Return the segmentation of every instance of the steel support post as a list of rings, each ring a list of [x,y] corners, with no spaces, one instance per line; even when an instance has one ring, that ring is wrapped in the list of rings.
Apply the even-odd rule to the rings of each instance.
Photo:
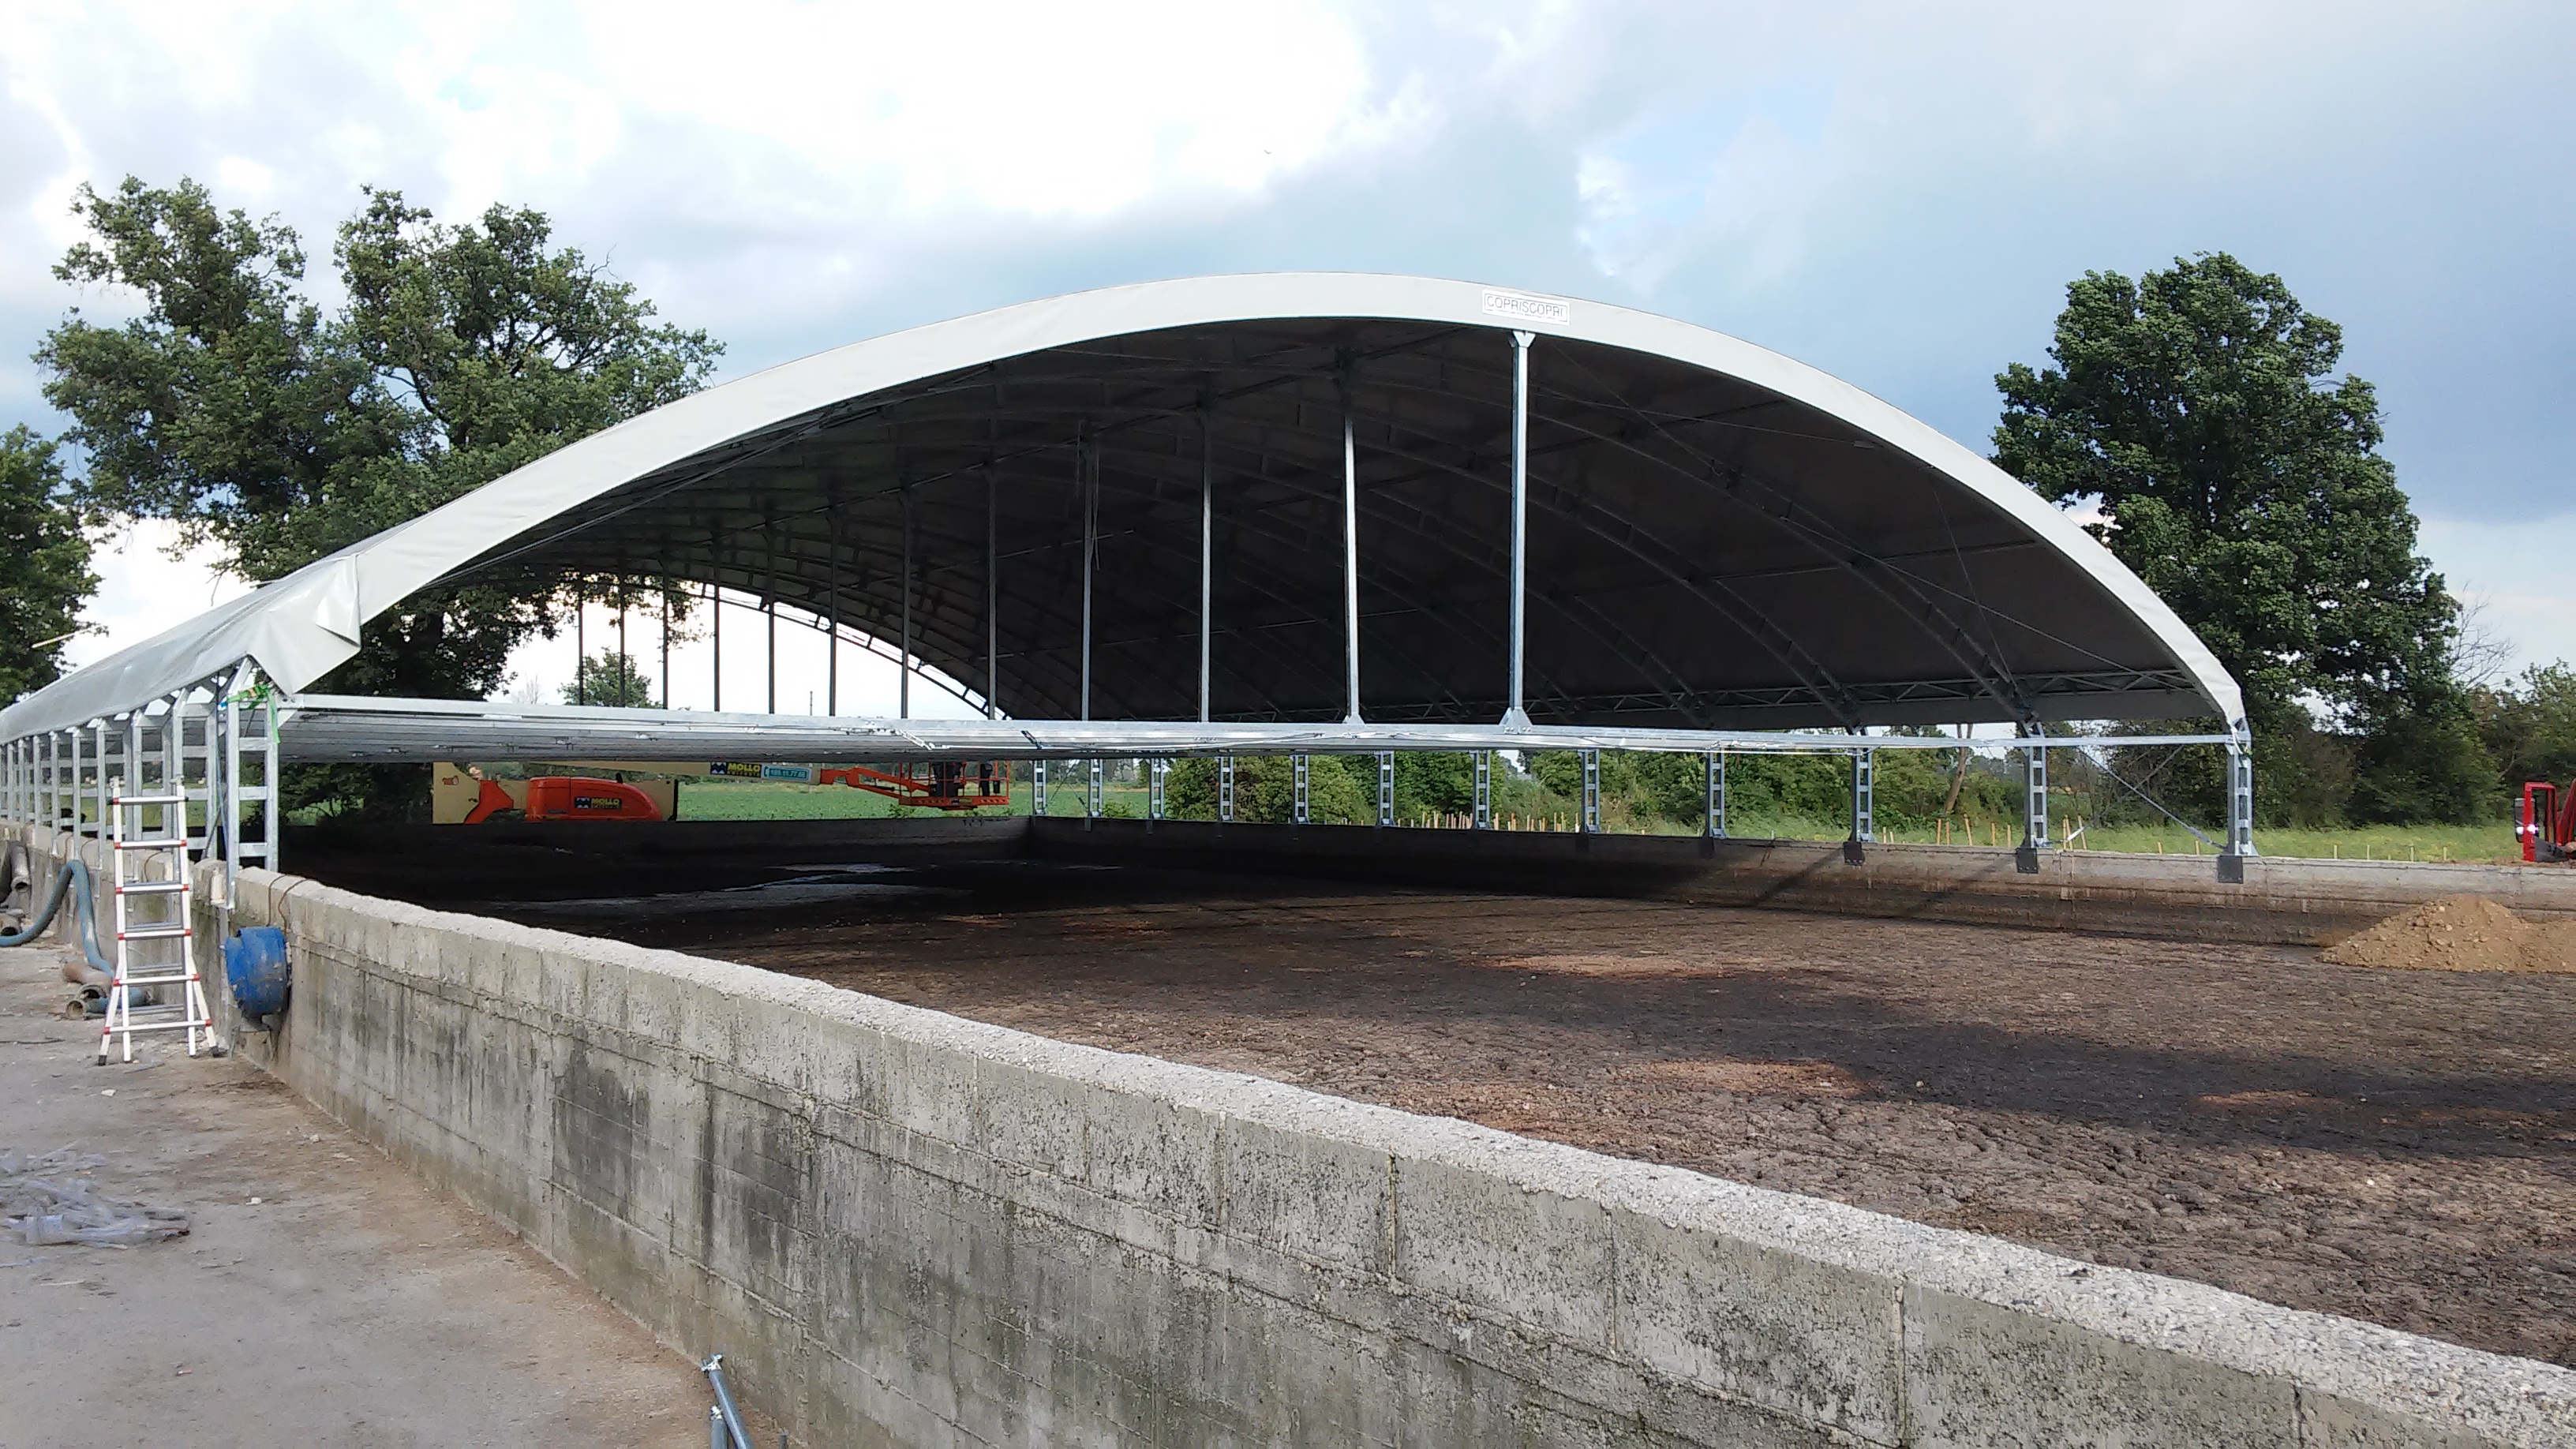
[[[1097,756],[1086,761],[1088,776],[1088,787],[1086,801],[1086,821],[1096,820],[1102,816],[1104,807],[1104,774],[1102,761]]]
[[[94,828],[99,838],[104,839],[109,835],[109,801],[114,789],[109,768],[111,723],[105,716],[92,721],[95,732],[94,751],[96,756]]]
[[[1703,834],[1711,839],[1723,838],[1727,835],[1726,760],[1724,751],[1708,751],[1704,757],[1704,813]]]
[[[775,587],[773,578],[773,592],[764,599],[763,607],[766,618],[767,642],[765,652],[766,684],[766,713],[776,715],[777,663],[776,649],[777,635],[777,621]]]
[[[1148,763],[1149,784],[1149,821],[1160,821],[1166,819],[1166,782],[1170,764],[1169,760],[1157,758]]]
[[[2039,852],[2049,845],[2046,750],[2035,745],[2024,747],[2025,777],[2025,835],[2017,854],[2017,868],[2025,873],[2037,873],[2039,869]],[[2025,733],[2034,738],[2043,735],[2043,730],[2036,723],[2025,726]]]
[[[839,534],[837,505],[826,505],[827,556],[827,585],[826,608],[827,662],[826,714],[832,716],[838,715],[838,665],[841,648],[838,613],[840,575],[839,570]]]
[[[211,709],[201,709],[193,688],[173,697],[173,728],[177,731],[179,768],[176,792],[191,802],[203,802],[205,819],[202,825],[188,818],[187,806],[182,805],[182,832],[188,840],[190,849],[200,859],[208,848],[215,807],[213,748],[214,727]],[[191,743],[189,736],[191,724],[202,721],[197,742]]]
[[[263,865],[271,871],[283,870],[281,828],[282,792],[281,705],[277,694],[272,688],[262,705],[264,739],[261,756],[263,785],[261,797],[263,825],[260,859]],[[243,672],[254,683],[260,678],[255,671],[247,669]]]
[[[988,463],[986,474],[987,491],[987,544],[985,564],[985,621],[987,668],[985,686],[986,704],[985,713],[988,718],[998,718],[998,659],[997,480]]]
[[[1048,815],[1048,762],[1042,758],[1032,762],[1033,807],[1032,814],[1038,818]]]
[[[576,665],[574,685],[575,705],[587,705],[586,604],[586,600],[576,599]]]
[[[1474,781],[1474,792],[1471,828],[1481,830],[1492,829],[1491,782],[1491,751],[1473,751]]]
[[[2253,800],[2253,772],[2250,731],[2241,720],[2230,731],[2236,738],[2227,746],[2228,802],[2227,843],[2217,865],[2222,881],[2241,883],[2244,878],[2244,859],[2256,854],[2252,836]]]
[[[708,586],[712,654],[711,673],[711,709],[716,712],[722,712],[721,690],[722,680],[721,586],[710,582]]]
[[[1080,720],[1089,721],[1092,717],[1092,656],[1094,609],[1093,593],[1098,495],[1098,465],[1096,448],[1088,439],[1087,434],[1077,450],[1077,471],[1082,489],[1083,542],[1081,592],[1080,691]]]
[[[671,599],[666,585],[662,592],[659,628],[659,651],[660,655],[659,680],[662,708],[669,710],[671,698],[670,654],[671,634]]]
[[[1382,827],[1393,826],[1395,811],[1395,757],[1393,751],[1378,753],[1378,797],[1377,824]]]
[[[901,608],[900,613],[901,642],[898,688],[898,717],[908,719],[910,690],[913,668],[913,534],[911,496],[909,488],[899,491],[900,531]]]
[[[1346,723],[1361,724],[1360,669],[1359,551],[1357,532],[1357,493],[1354,425],[1350,395],[1346,384],[1343,393],[1344,537],[1346,680]]]
[[[1236,784],[1235,761],[1231,753],[1218,758],[1218,823],[1231,823],[1235,816],[1235,788]]]
[[[1212,685],[1212,547],[1213,525],[1213,425],[1210,417],[1203,411],[1200,418],[1202,438],[1201,481],[1202,487],[1199,547],[1199,647],[1198,656],[1199,692],[1199,720],[1203,723],[1211,721]]]
[[[1865,843],[1874,841],[1874,780],[1875,750],[1863,748],[1852,753],[1852,838]]]
[[[1301,827],[1309,823],[1309,757],[1303,753],[1292,755],[1293,797],[1293,822]]]
[[[1599,787],[1600,782],[1599,753],[1598,749],[1585,749],[1579,752],[1582,773],[1581,782],[1581,832],[1586,835],[1598,834],[1601,830]]]
[[[1529,402],[1529,357],[1534,334],[1524,330],[1511,333],[1514,352],[1514,388],[1512,442],[1508,701],[1501,723],[1509,727],[1525,727],[1530,722],[1525,710],[1525,616],[1526,580],[1527,448]]]
[[[236,714],[229,700],[227,682],[218,681],[207,705],[207,802],[206,841],[207,857],[222,864],[218,905],[228,909],[236,894],[233,889],[236,853],[234,821],[237,817],[234,788],[228,769],[234,757],[230,738]]]

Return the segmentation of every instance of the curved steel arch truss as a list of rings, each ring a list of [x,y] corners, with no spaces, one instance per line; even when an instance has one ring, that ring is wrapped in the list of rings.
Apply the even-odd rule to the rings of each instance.
[[[428,585],[468,578],[535,589],[603,572],[720,585],[909,646],[913,658],[1024,719],[1183,720],[1199,716],[1203,503],[1213,514],[1205,614],[1210,715],[1238,722],[1338,721],[1346,715],[1348,561],[1356,556],[1360,712],[1372,722],[1490,724],[1510,707],[1515,328],[1528,333],[1525,710],[1538,727],[1735,730],[2112,718],[2242,717],[2236,685],[2162,603],[2079,529],[1982,459],[1866,394],[1736,339],[1624,309],[1417,278],[1295,275],[1192,279],[1051,299],[860,343],[709,390],[585,441],[13,706],[0,734],[23,735],[131,706],[245,657],[295,691],[350,654],[363,623]],[[1356,538],[1345,538],[1344,428],[1352,443]]]

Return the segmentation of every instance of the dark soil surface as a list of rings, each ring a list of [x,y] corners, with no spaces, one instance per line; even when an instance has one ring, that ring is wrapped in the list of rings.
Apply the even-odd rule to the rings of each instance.
[[[619,902],[475,903],[474,909],[732,959],[1067,1040],[1216,1067],[2005,1237],[2080,1259],[2192,1278],[2288,1305],[2353,1316],[2493,1350],[2576,1365],[2576,978],[2323,965],[2313,953],[1619,901],[1399,892],[1018,862],[836,872],[810,864],[741,872],[780,885]]]

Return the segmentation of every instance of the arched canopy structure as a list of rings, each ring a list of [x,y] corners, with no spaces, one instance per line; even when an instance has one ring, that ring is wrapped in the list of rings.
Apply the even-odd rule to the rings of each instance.
[[[12,738],[130,708],[250,658],[289,691],[304,689],[353,652],[361,625],[430,585],[468,579],[539,589],[585,572],[716,582],[894,640],[1016,719],[1196,720],[1205,539],[1208,709],[1217,721],[1344,719],[1349,676],[1346,559],[1356,556],[1359,707],[1369,722],[1492,723],[1509,705],[1516,332],[1527,341],[1525,708],[1537,724],[1745,730],[1942,722],[2242,716],[2237,686],[2171,611],[2088,535],[1990,463],[1900,411],[1822,373],[1728,336],[1632,310],[1421,277],[1294,274],[1198,278],[1109,289],[1025,304],[860,342],[711,389],[599,434],[30,697],[0,717]]]

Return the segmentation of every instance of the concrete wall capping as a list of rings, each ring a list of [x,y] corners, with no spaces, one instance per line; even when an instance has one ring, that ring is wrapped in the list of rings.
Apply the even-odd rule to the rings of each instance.
[[[246,871],[236,923],[286,923],[298,977],[284,1031],[225,1022],[239,1047],[331,1113],[502,1220],[684,1352],[726,1351],[747,1392],[802,1442],[1491,1443],[1873,1445],[2033,1444],[2576,1445],[2576,1373],[1840,1206],[1223,1073],[1048,1040],[731,964],[385,902]]]

